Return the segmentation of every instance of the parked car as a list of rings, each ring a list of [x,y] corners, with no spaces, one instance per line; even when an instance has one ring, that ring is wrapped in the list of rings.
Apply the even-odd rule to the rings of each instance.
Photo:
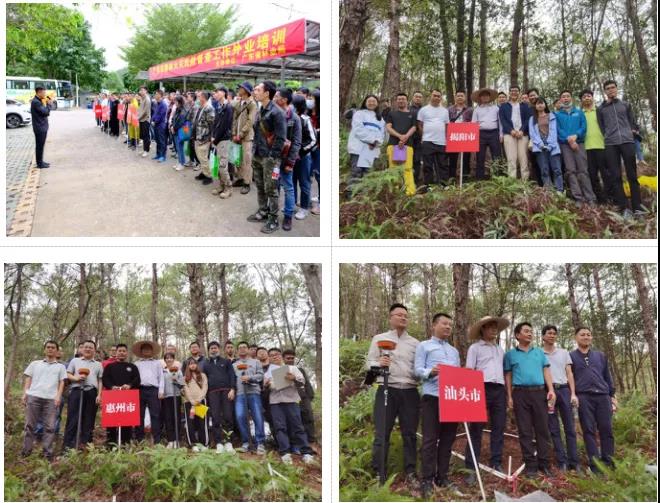
[[[31,112],[28,106],[22,103],[12,99],[6,99],[6,125],[7,129],[14,129],[22,125],[30,125],[32,120]]]

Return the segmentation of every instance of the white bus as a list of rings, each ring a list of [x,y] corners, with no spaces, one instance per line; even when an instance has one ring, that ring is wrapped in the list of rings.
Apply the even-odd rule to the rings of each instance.
[[[53,108],[55,109],[59,107],[68,108],[72,106],[74,101],[72,82],[52,79],[44,79],[36,77],[6,76],[6,97],[27,104],[31,101],[35,94],[36,87],[44,87],[48,96],[53,100]]]

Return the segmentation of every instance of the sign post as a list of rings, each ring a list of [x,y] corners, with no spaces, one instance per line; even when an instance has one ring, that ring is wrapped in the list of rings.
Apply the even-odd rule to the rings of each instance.
[[[446,153],[459,153],[459,187],[462,188],[463,180],[463,153],[470,152],[479,152],[479,124],[470,122],[450,122],[447,126],[447,134]]]
[[[463,422],[483,501],[487,501],[480,474],[478,461],[475,455],[471,437],[468,428],[468,422],[487,422],[487,417],[483,373],[480,371],[444,365],[438,365],[439,399],[439,422]]]
[[[129,427],[140,425],[140,417],[139,390],[104,390],[102,397],[102,401],[101,426],[105,428],[118,427],[118,447],[121,448],[121,441],[122,427],[126,426]]]

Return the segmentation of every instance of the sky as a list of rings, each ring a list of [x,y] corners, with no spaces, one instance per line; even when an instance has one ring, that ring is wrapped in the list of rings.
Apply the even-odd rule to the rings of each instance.
[[[80,10],[91,26],[92,39],[95,45],[105,49],[106,71],[115,71],[127,66],[121,57],[120,47],[126,44],[135,31],[135,26],[143,25],[146,2],[134,3],[113,3],[112,8],[102,7],[95,9],[92,2],[81,2],[75,7],[70,3],[62,2],[62,4]],[[299,18],[304,17],[316,21],[321,21],[321,9],[323,2],[308,0],[280,0],[276,1],[252,0],[248,2],[222,2],[223,7],[232,3],[238,5],[238,16],[241,20],[241,24],[248,23],[252,25],[252,33],[258,33]]]

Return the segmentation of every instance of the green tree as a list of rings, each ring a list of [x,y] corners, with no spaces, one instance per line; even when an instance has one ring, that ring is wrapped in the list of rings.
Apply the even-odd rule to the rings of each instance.
[[[215,4],[168,4],[166,5],[154,5],[146,14],[146,21],[144,25],[137,28],[135,36],[130,40],[127,46],[121,49],[128,66],[129,74],[135,75],[138,71],[147,69],[155,64],[210,48],[226,45],[246,37],[251,26],[239,24],[234,6],[223,8]]]

